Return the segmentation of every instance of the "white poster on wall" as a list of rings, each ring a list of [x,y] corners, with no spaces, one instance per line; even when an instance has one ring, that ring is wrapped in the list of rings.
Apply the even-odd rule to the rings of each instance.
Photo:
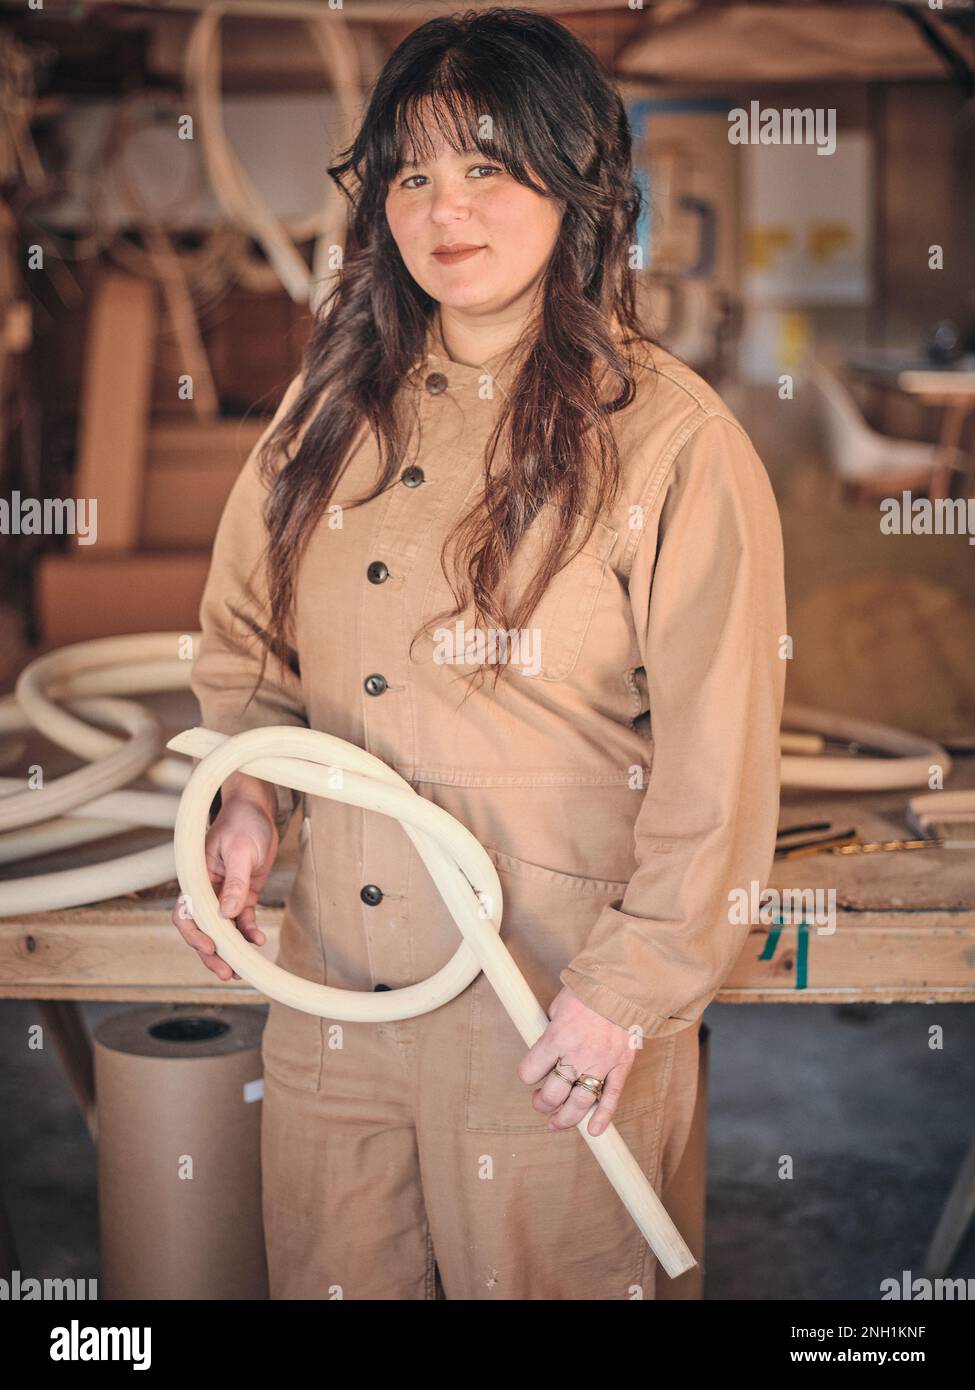
[[[745,248],[744,296],[752,306],[864,305],[872,296],[872,235],[873,175],[872,142],[866,131],[837,135],[835,152],[822,155],[815,144],[749,145],[745,150],[744,244]]]

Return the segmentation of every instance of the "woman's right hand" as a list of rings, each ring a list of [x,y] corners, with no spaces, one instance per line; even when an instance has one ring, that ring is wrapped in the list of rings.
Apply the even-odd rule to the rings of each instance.
[[[235,773],[238,788],[244,782],[246,789],[230,792],[229,778],[221,793],[221,809],[207,833],[205,847],[207,869],[223,916],[236,919],[237,928],[248,941],[261,946],[266,939],[256,920],[255,912],[258,896],[268,877],[279,847],[279,836],[273,813],[274,793],[269,784]],[[184,940],[197,951],[204,964],[223,981],[240,978],[228,963],[217,954],[215,943],[195,922],[185,895],[180,894],[173,909],[172,919]]]

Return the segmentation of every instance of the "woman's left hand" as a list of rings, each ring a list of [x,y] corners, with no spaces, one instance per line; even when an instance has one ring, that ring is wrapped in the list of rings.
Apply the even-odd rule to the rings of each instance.
[[[561,1057],[560,1070],[576,1076],[587,1075],[605,1081],[602,1096],[587,1128],[593,1137],[602,1133],[612,1121],[627,1076],[636,1059],[630,1031],[608,1020],[591,1009],[565,986],[554,1000],[549,1011],[551,1022],[519,1065],[518,1076],[528,1086],[544,1080],[540,1088],[532,1094],[532,1107],[540,1113],[550,1115],[549,1129],[560,1130],[575,1127],[593,1105],[593,1095],[587,1088],[571,1084],[554,1073],[553,1068]]]

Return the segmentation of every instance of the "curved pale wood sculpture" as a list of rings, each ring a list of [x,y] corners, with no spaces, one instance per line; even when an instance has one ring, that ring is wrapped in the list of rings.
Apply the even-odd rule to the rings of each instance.
[[[74,846],[135,825],[172,826],[175,798],[170,792],[121,790],[140,775],[158,787],[181,791],[191,771],[179,758],[157,758],[162,738],[156,719],[134,701],[110,697],[187,688],[201,633],[152,632],[85,641],[44,654],[22,671],[14,694],[0,699],[0,753],[12,753],[14,736],[32,728],[89,763],[39,789],[25,789],[23,779],[0,779],[0,833],[0,864]],[[952,768],[948,752],[936,743],[885,725],[846,718],[815,708],[787,705],[782,720],[807,731],[801,735],[783,734],[782,787],[858,791],[929,787],[930,767]],[[84,868],[0,882],[0,916],[81,905],[165,882],[174,876],[170,847],[165,845]],[[890,757],[833,757],[820,754],[826,736],[886,751]],[[94,718],[123,730],[129,737],[120,738],[90,722]]]
[[[106,757],[124,746],[120,740],[65,711],[58,702],[69,696],[127,695],[188,687],[193,661],[176,656],[182,643],[196,656],[200,635],[159,632],[101,638],[61,647],[34,660],[22,671],[16,683],[14,698],[22,716],[54,743],[91,761]],[[180,790],[185,785],[187,770],[177,759],[165,758],[145,771],[149,781]],[[0,731],[10,730],[9,714],[0,727]]]
[[[102,697],[77,702],[77,708],[127,731],[131,737],[123,741],[112,738],[114,749],[86,766],[54,779],[35,789],[28,788],[0,798],[0,831],[34,825],[77,808],[93,798],[116,790],[145,772],[156,759],[162,744],[162,729],[155,717],[147,710],[133,702]]]
[[[242,978],[273,999],[315,1015],[346,1021],[392,1021],[430,1012],[453,998],[483,970],[528,1048],[542,1035],[549,1021],[498,934],[502,915],[502,889],[492,860],[472,834],[444,810],[416,793],[393,769],[359,747],[319,731],[277,725],[228,737],[205,729],[191,729],[169,741],[168,748],[202,758],[183,791],[176,824],[175,843],[177,872],[190,915],[214,941],[220,954]],[[221,913],[206,867],[205,842],[209,809],[218,788],[238,768],[281,786],[363,807],[397,819],[414,844],[464,939],[451,961],[427,981],[379,994],[341,990],[291,975],[265,958]],[[673,1278],[697,1264],[614,1125],[595,1138],[586,1133],[587,1114],[577,1127],[664,1269]]]
[[[14,694],[0,699],[0,736],[33,728],[90,763],[37,789],[24,789],[24,778],[1,780],[0,830],[13,831],[0,838],[0,862],[8,864],[142,825],[168,828],[175,823],[177,797],[166,791],[118,790],[140,775],[162,787],[182,789],[191,771],[187,763],[173,757],[160,758],[163,730],[152,713],[132,700],[103,698],[114,693],[131,694],[188,687],[192,660],[178,657],[179,651],[198,652],[199,633],[157,632],[98,639],[70,645],[39,657],[22,671]],[[99,901],[165,883],[176,876],[172,842],[82,867],[0,881],[0,916],[55,910]],[[121,739],[85,720],[85,715],[126,730],[130,737]],[[58,701],[72,701],[69,710]]]
[[[0,882],[0,916],[18,916],[100,902],[128,893],[166,883],[176,876],[172,843],[167,843],[83,867]]]
[[[812,733],[878,750],[889,755],[885,757],[863,756],[842,757],[825,755],[811,756],[783,753],[781,760],[781,786],[789,788],[853,791],[887,790],[929,786],[932,766],[939,766],[946,777],[953,765],[947,750],[934,741],[883,724],[851,718],[813,707],[786,704],[781,722]],[[793,735],[782,735],[786,747],[792,743]]]

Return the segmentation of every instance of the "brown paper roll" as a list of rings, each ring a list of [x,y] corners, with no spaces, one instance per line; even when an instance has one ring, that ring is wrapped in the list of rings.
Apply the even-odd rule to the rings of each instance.
[[[98,1175],[103,1299],[257,1299],[268,1298],[260,1199],[260,1100],[263,1089],[260,1046],[265,1010],[253,1007],[163,1006],[130,1009],[106,1019],[95,1029],[94,1044],[98,1129]]]

